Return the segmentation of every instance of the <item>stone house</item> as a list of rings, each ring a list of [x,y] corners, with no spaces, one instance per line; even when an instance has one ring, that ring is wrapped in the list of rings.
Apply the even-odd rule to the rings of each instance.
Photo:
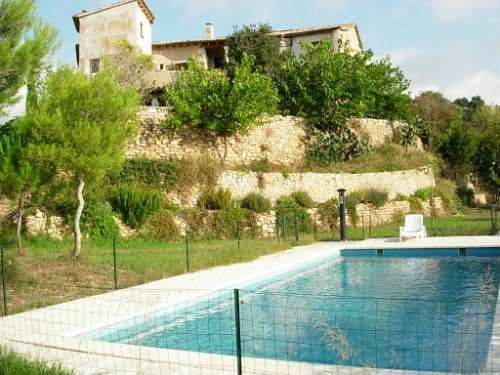
[[[109,54],[108,48],[110,43],[121,40],[126,40],[144,54],[152,54],[155,70],[148,78],[148,82],[157,87],[161,87],[175,79],[176,74],[175,70],[185,65],[188,59],[193,56],[206,65],[210,69],[223,67],[223,62],[227,59],[228,49],[226,44],[227,36],[215,37],[214,26],[208,22],[205,26],[205,30],[202,38],[189,40],[152,42],[152,25],[155,19],[154,15],[144,0],[125,0],[106,7],[91,11],[83,11],[73,16],[75,27],[79,35],[79,43],[76,47],[76,53],[79,69],[87,74],[96,73],[99,69],[101,56]],[[314,43],[330,36],[336,48],[340,39],[347,43],[355,51],[362,51],[361,41],[356,23],[352,23],[276,31],[272,33],[280,39],[281,49],[293,51],[298,57],[303,51],[298,42],[302,41]]]

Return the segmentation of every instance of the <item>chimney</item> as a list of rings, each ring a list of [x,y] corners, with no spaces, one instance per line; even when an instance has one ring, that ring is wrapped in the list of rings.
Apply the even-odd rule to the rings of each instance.
[[[214,28],[212,23],[206,23],[205,28],[205,35],[206,39],[213,39],[214,37]]]

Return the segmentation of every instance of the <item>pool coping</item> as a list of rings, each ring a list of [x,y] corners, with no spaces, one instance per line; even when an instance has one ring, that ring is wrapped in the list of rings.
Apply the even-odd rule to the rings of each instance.
[[[118,319],[124,319],[154,311],[160,307],[197,297],[208,291],[230,289],[253,280],[283,272],[289,269],[335,255],[342,249],[382,248],[389,249],[464,247],[500,247],[500,236],[473,236],[469,237],[432,237],[418,242],[414,240],[399,242],[398,238],[374,239],[360,241],[326,242],[297,247],[274,254],[264,256],[251,262],[228,265],[160,280],[130,288],[5,317],[0,320],[0,343],[32,357],[62,364],[65,368],[75,368],[83,374],[168,373],[181,373],[194,374],[198,369],[202,375],[208,370],[213,374],[235,374],[236,362],[235,357],[173,350],[138,347],[130,345],[105,343],[73,337],[77,334],[111,324]],[[302,368],[309,373],[366,373],[364,368],[317,365],[264,359],[244,358],[243,367],[252,373],[264,373],[299,374]],[[496,308],[490,351],[485,370],[500,368],[500,309]],[[146,302],[135,297],[145,293],[150,297]],[[376,374],[383,374],[385,370],[376,368]],[[395,369],[386,373],[397,374]],[[497,307],[500,302],[500,296],[497,300]],[[413,374],[409,370],[404,374]],[[122,313],[125,306],[127,313]]]

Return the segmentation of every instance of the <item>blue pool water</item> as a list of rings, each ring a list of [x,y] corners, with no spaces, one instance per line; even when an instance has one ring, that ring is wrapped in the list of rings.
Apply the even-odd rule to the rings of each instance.
[[[346,251],[341,255],[304,267],[298,272],[292,272],[241,288],[239,301],[242,350],[243,356],[318,363],[421,371],[474,372],[483,368],[488,353],[500,279],[500,249],[458,251],[453,250],[416,251],[368,250]],[[235,354],[235,325],[233,291],[220,291],[208,294],[199,300],[144,317],[132,319],[88,333],[84,338],[137,345],[231,355]]]

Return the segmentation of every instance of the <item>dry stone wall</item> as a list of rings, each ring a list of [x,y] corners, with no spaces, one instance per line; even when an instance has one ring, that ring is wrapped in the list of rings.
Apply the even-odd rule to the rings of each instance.
[[[390,172],[356,174],[328,173],[324,174],[316,173],[291,173],[286,176],[281,173],[268,173],[224,171],[220,175],[216,188],[230,189],[233,198],[240,199],[252,192],[258,192],[275,203],[280,196],[298,191],[306,191],[314,201],[320,203],[338,195],[337,190],[341,188],[345,189],[349,192],[371,189],[386,191],[390,200],[395,199],[398,194],[411,196],[419,189],[431,187],[434,181],[432,171],[429,167],[411,170]],[[189,192],[185,191],[181,194],[171,193],[169,198],[184,207],[195,207],[198,196],[198,189],[193,189]]]
[[[165,119],[166,110],[158,108],[153,108],[149,112],[144,110],[140,113],[141,123],[140,131],[136,142],[128,147],[125,157],[132,158],[165,159],[172,157],[181,157],[192,158],[207,157],[214,158],[223,162],[225,167],[232,168],[248,164],[256,160],[267,159],[270,163],[280,165],[296,165],[302,163],[306,154],[306,131],[301,119],[290,116],[275,116],[265,119],[266,125],[250,128],[246,134],[236,134],[225,137],[218,136],[213,132],[195,128],[185,127],[178,129],[167,128],[158,125]]]
[[[262,126],[251,127],[246,134],[235,134],[224,138],[216,135],[216,133],[197,128],[183,127],[179,129],[165,128],[160,125],[167,115],[166,107],[145,107],[139,114],[141,125],[139,134],[135,142],[128,147],[126,154],[128,158],[166,159],[170,157],[209,157],[224,161],[225,168],[233,168],[248,164],[255,160],[267,159],[271,164],[289,166],[299,165],[304,162],[307,150],[306,127],[302,118],[291,116],[275,116],[265,118],[266,123]],[[349,119],[349,127],[361,136],[367,138],[371,147],[377,147],[394,138],[395,130],[401,126],[401,122],[375,119]]]

